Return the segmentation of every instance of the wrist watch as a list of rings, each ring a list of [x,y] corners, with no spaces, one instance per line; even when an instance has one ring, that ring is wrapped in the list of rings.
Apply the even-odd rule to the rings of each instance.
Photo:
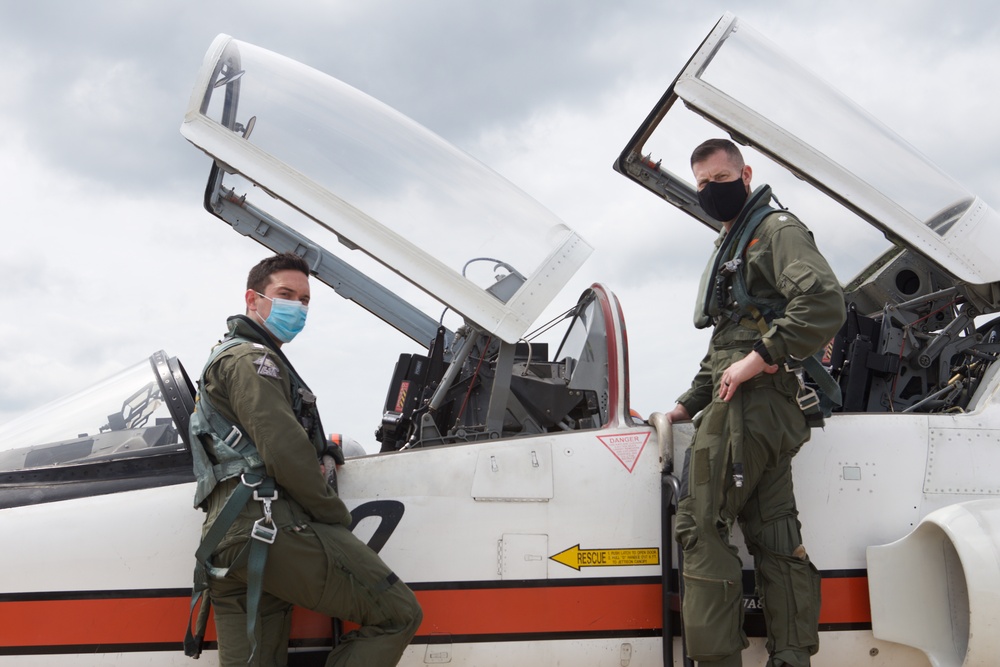
[[[775,364],[775,363],[762,338],[754,344],[752,349],[758,353],[766,364],[770,366]]]

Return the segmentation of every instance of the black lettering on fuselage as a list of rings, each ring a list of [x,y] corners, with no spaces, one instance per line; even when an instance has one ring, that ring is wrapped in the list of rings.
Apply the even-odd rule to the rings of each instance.
[[[378,500],[364,503],[351,511],[352,523],[349,529],[353,532],[362,520],[374,516],[380,517],[381,521],[368,542],[368,546],[377,554],[385,544],[400,522],[405,510],[403,503],[395,500]]]

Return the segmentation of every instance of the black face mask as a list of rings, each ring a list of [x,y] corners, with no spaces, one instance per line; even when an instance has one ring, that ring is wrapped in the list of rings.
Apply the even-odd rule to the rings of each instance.
[[[721,222],[727,222],[736,218],[746,201],[748,193],[741,177],[729,182],[709,182],[698,193],[699,204],[709,216]]]

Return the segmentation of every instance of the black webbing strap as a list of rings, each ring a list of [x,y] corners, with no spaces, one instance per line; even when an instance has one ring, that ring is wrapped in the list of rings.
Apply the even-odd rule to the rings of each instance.
[[[264,516],[255,523],[252,529],[247,564],[247,633],[249,645],[249,665],[258,665],[257,647],[259,642],[257,626],[260,614],[260,602],[263,591],[263,579],[269,546],[273,543],[277,534],[277,529],[271,517],[270,503],[277,499],[278,495],[273,478],[266,477],[255,491],[253,497],[264,502]]]
[[[247,551],[246,547],[228,568],[217,568],[210,563],[211,556],[250,498],[275,499],[277,495],[273,479],[257,473],[244,473],[240,484],[236,486],[196,551],[196,562],[193,578],[193,587],[188,626],[184,641],[185,656],[196,658],[200,657],[211,602],[209,596],[204,595],[208,588],[209,577],[221,578],[227,575],[230,569],[241,564]],[[267,547],[274,539],[273,523],[270,528],[261,525],[262,519],[253,528],[247,557],[248,592],[247,596],[248,614],[247,623],[252,657],[256,647],[256,625],[262,588],[263,571],[266,561]],[[202,602],[196,621],[193,614],[200,600]]]

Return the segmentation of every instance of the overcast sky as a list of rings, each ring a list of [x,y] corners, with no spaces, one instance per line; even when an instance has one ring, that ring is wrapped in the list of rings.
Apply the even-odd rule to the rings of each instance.
[[[1000,86],[1000,24],[994,2],[895,2],[755,2],[599,0],[422,0],[333,0],[325,2],[53,2],[0,2],[0,165],[4,237],[0,257],[6,279],[0,298],[0,423],[96,382],[164,348],[196,377],[227,316],[240,311],[247,269],[270,251],[236,234],[201,207],[209,160],[178,134],[198,66],[214,36],[222,32],[301,61],[379,98],[488,164],[551,209],[597,248],[560,299],[568,308],[587,284],[603,281],[620,297],[629,329],[633,406],[642,414],[669,408],[695,372],[707,339],[690,325],[695,286],[713,237],[709,231],[612,171],[611,163],[723,11],[734,12],[893,128],[964,185],[996,207],[1000,202],[994,99]],[[397,354],[418,351],[408,340],[317,283],[307,330],[285,350],[317,394],[327,430],[344,432],[370,449]],[[831,239],[833,264],[852,250]],[[783,203],[794,208],[795,193],[781,192]]]

